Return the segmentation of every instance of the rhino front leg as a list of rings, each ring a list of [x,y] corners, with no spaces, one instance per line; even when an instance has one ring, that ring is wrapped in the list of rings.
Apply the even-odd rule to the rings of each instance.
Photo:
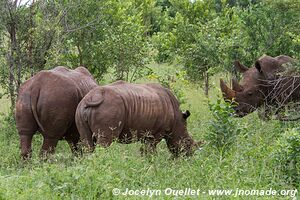
[[[29,134],[31,135],[20,135],[20,139],[21,153],[22,158],[25,160],[31,157],[32,150],[31,146],[33,134]]]
[[[168,148],[175,158],[179,157],[180,155],[187,156],[191,156],[193,153],[195,149],[193,149],[195,142],[189,137],[175,138],[177,137],[172,138],[168,137],[167,136],[166,141]]]
[[[169,150],[172,154],[174,158],[177,158],[179,155],[179,149],[175,142],[173,141],[171,140],[173,139],[166,137],[168,138],[165,138],[167,145],[167,146]]]
[[[140,149],[140,152],[142,156],[144,156],[156,154],[157,150],[156,152],[156,147],[158,143],[159,142],[153,139],[147,139],[149,138],[142,140],[142,145]]]

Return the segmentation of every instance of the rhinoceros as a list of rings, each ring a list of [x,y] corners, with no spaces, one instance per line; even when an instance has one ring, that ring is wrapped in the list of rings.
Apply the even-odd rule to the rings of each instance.
[[[16,104],[16,111],[15,113],[17,129],[20,137],[21,154],[24,159],[30,157],[32,138],[36,131],[40,131],[44,139],[41,150],[41,154],[53,153],[59,139],[65,138],[71,147],[72,152],[75,152],[80,138],[75,122],[75,112],[78,104],[83,97],[92,89],[98,85],[88,70],[83,67],[79,67],[73,70],[60,66],[50,70],[44,70],[39,72],[31,78],[24,82],[20,87]]]
[[[270,83],[279,77],[275,76],[280,72],[285,71],[283,64],[293,61],[291,57],[285,55],[281,55],[276,57],[266,56],[266,55],[261,57],[255,62],[254,67],[248,68],[243,65],[239,61],[235,61],[234,65],[239,71],[243,73],[243,78],[239,84],[234,78],[232,81],[232,89],[229,88],[221,78],[220,81],[220,86],[225,100],[230,100],[234,99],[235,103],[236,103],[234,107],[237,116],[242,117],[252,112],[264,104],[274,104],[268,99],[270,92],[276,87]]]
[[[195,142],[187,132],[186,121],[190,114],[189,110],[182,113],[179,108],[179,103],[171,91],[158,84],[153,83],[147,84],[133,84],[122,81],[118,81],[109,85],[96,87],[87,94],[78,105],[75,118],[77,127],[84,145],[91,151],[93,151],[96,143],[103,147],[108,147],[115,140],[121,143],[129,143],[137,141],[141,141],[144,145],[140,149],[142,154],[146,154],[155,152],[156,146],[162,139],[165,139],[169,150],[176,157],[182,154],[187,156],[192,155],[193,151],[203,142]]]

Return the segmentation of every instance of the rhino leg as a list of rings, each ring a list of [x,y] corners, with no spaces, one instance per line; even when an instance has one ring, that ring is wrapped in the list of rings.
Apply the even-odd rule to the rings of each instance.
[[[103,118],[97,121],[97,124],[95,121],[91,127],[92,133],[92,138],[94,138],[96,142],[97,145],[99,145],[103,147],[109,147],[113,141],[119,138],[122,132],[123,127],[124,126],[119,123],[115,123],[121,121],[121,119],[119,119],[108,117],[107,118],[103,117]]]
[[[79,145],[80,137],[80,136],[77,129],[75,125],[75,122],[74,124],[67,133],[65,137],[65,138],[69,145],[71,150],[74,155],[77,155],[82,153],[81,150],[82,150]]]
[[[43,158],[43,156],[47,156],[49,154],[53,154],[55,152],[55,148],[58,142],[58,138],[54,138],[44,137],[44,139],[40,154]]]
[[[153,139],[145,139],[143,140],[142,141],[142,145],[140,149],[141,155],[144,156],[155,154],[156,154],[157,150],[156,152],[156,146],[158,143],[159,142]]]
[[[31,157],[32,150],[31,145],[33,134],[29,134],[31,135],[20,135],[20,141],[21,151],[21,155],[23,159],[27,159]]]
[[[175,158],[179,157],[179,155],[190,156],[192,155],[193,151],[192,146],[193,148],[193,140],[189,137],[178,138],[174,137],[174,138],[167,137],[166,140],[166,141],[168,148]]]
[[[179,155],[179,149],[175,143],[176,142],[173,142],[171,138],[165,138],[166,140],[167,146],[169,150],[176,159]]]
[[[74,155],[79,155],[77,154],[81,155],[82,152],[80,147],[79,144],[79,137],[78,139],[72,138],[74,139],[66,139],[73,154]]]
[[[16,104],[16,115],[15,113],[16,124],[18,132],[20,139],[21,152],[21,156],[24,160],[31,157],[32,148],[31,150],[31,145],[33,136],[38,129],[38,127],[31,110],[30,104],[28,99],[29,97],[25,95],[25,97],[20,94],[19,95],[19,99]]]
[[[93,130],[93,134],[96,139],[96,144],[101,146],[104,147],[109,147],[115,138],[118,138],[115,136],[120,134],[115,132],[109,129],[98,129],[94,131]]]

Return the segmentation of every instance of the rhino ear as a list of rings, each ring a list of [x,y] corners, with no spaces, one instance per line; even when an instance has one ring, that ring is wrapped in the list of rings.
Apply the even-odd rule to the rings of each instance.
[[[261,65],[259,60],[258,59],[255,63],[255,67],[259,72],[263,72],[262,71]]]
[[[237,70],[242,73],[246,72],[246,71],[249,69],[238,61],[240,60],[236,60],[235,62],[234,60],[234,65]]]
[[[182,115],[184,119],[187,119],[190,115],[191,114],[189,110],[184,111],[186,112],[182,112]]]

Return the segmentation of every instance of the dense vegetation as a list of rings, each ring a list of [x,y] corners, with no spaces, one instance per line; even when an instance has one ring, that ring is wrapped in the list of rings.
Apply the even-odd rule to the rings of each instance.
[[[223,102],[218,84],[218,77],[240,76],[233,70],[232,63],[236,58],[249,66],[264,53],[273,56],[284,54],[300,59],[300,4],[298,0],[271,1],[247,0],[150,0],[94,1],[89,0],[75,1],[36,1],[0,0],[0,129],[0,199],[93,199],[113,198],[113,188],[128,189],[164,189],[169,188],[180,189],[191,188],[206,191],[210,189],[250,189],[300,190],[300,131],[298,122],[261,121],[255,113],[241,119],[232,117],[230,104]],[[172,160],[164,142],[160,143],[157,155],[152,157],[140,157],[138,144],[123,145],[115,143],[107,149],[97,148],[95,153],[81,157],[73,157],[65,141],[59,142],[56,154],[47,161],[41,161],[37,155],[41,144],[41,137],[38,133],[34,138],[33,159],[27,162],[20,161],[19,140],[13,117],[14,105],[18,89],[22,82],[39,71],[45,69],[50,69],[58,65],[63,65],[73,68],[82,65],[89,69],[101,85],[121,79],[133,82],[159,82],[173,91],[182,104],[181,108],[190,110],[192,114],[188,122],[188,129],[195,139],[205,139],[207,144],[192,157]],[[200,198],[213,198],[217,196],[201,193]],[[276,196],[280,198],[291,197],[292,195]],[[160,198],[172,198],[172,196],[160,196]],[[249,199],[249,195],[239,197]],[[234,197],[222,195],[226,198]]]

